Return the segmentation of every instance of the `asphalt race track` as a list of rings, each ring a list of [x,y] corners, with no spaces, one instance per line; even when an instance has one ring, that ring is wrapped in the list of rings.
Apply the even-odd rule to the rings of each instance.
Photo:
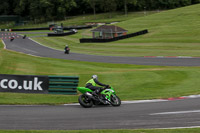
[[[96,62],[115,63],[124,64],[129,64],[146,65],[150,65],[169,66],[200,66],[200,58],[187,58],[189,57],[181,58],[159,58],[139,57],[124,57],[108,56],[104,56],[90,55],[75,53],[70,53],[69,55],[65,55],[64,53],[64,49],[63,47],[63,51],[61,51],[49,48],[39,44],[27,38],[28,39],[22,39],[22,37],[17,35],[16,39],[14,39],[11,43],[10,39],[8,39],[11,35],[6,35],[2,32],[0,32],[0,38],[4,38],[3,40],[5,44],[7,49],[32,55],[36,56],[45,57],[56,58],[60,59],[75,60],[81,61]],[[5,35],[7,38],[5,40]]]
[[[171,101],[169,100],[152,101],[132,102],[122,102],[121,107],[103,106],[96,106],[92,108],[83,108],[78,104],[73,104],[56,106],[40,105],[31,106],[27,105],[0,105],[0,129],[30,130],[68,130],[91,129],[141,129],[164,128],[200,127],[200,107],[199,105],[200,97],[192,98]],[[55,50],[41,45],[29,39],[24,39],[20,36],[16,35],[16,39],[11,42],[9,39],[5,39],[5,35],[0,34],[0,38],[3,38],[6,49],[36,56],[83,61],[95,62],[118,63],[129,64],[150,65],[173,66],[200,66],[200,58],[155,58],[133,57],[124,57],[100,56],[89,55],[74,53],[67,55],[65,55],[63,51]]]
[[[79,105],[73,105],[47,106],[12,106],[0,105],[0,129],[31,130],[70,130],[93,129],[144,129],[167,128],[200,127],[200,115],[199,98],[195,98],[193,99],[188,99],[172,101],[151,102],[137,103],[128,103],[130,104],[123,103],[120,107],[104,106],[98,106],[91,108],[83,108]]]

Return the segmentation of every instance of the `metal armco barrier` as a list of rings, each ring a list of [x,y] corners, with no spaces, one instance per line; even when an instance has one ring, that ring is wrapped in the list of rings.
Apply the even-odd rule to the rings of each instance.
[[[40,28],[33,28],[19,29],[12,29],[12,31],[31,31],[44,30],[49,30],[49,28],[47,27],[44,27]]]
[[[79,80],[79,77],[75,76],[49,76],[49,94],[77,94],[77,88]]]
[[[65,36],[75,34],[75,32],[71,31],[64,33],[48,33],[48,37],[62,36]]]
[[[9,32],[7,31],[11,32],[13,30],[11,29],[0,29],[0,31],[4,31]]]
[[[48,94],[49,80],[48,76],[44,76],[30,75],[12,75],[0,74],[0,92],[12,92],[29,93],[44,93]]]
[[[65,30],[78,29],[78,30],[85,29],[93,28],[93,26],[87,25],[82,25],[78,26],[69,26],[62,28]]]
[[[40,28],[32,28],[18,29],[0,29],[3,31],[10,31],[8,30],[13,31],[30,31],[43,30],[50,30],[50,28],[48,27],[42,27]],[[85,29],[92,28],[92,26],[83,25],[81,26],[73,26],[63,27],[64,30],[78,29]]]
[[[103,39],[89,38],[84,38],[80,39],[80,43],[95,43],[93,42],[97,43],[100,42],[98,43],[109,42],[110,42],[124,39],[137,36],[142,35],[148,33],[148,30],[144,30],[134,33],[129,34],[121,36],[108,39]]]

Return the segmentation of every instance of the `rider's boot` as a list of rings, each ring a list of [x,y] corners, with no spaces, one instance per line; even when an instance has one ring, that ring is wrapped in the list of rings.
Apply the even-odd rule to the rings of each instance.
[[[99,98],[98,94],[95,92],[97,91],[93,91],[92,94],[97,101]]]
[[[96,91],[93,91],[92,94],[96,99],[98,101],[104,103],[102,99],[100,98],[99,93],[98,95]]]

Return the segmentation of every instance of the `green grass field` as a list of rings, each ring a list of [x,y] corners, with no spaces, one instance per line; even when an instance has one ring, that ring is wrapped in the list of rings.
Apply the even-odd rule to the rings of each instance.
[[[76,76],[80,76],[80,81],[79,86],[84,86],[88,79],[94,74],[98,74],[101,82],[112,85],[116,90],[118,94],[122,100],[129,100],[148,99],[163,98],[174,97],[193,94],[200,94],[200,83],[198,79],[200,78],[200,71],[199,67],[175,67],[153,66],[146,66],[134,65],[120,64],[98,63],[85,62],[65,60],[60,59],[42,58],[34,57],[2,49],[3,45],[1,43],[0,56],[0,70],[1,74],[13,74],[36,75],[61,75]],[[77,102],[77,96],[70,96],[31,94],[0,93],[0,104],[55,104],[72,103]]]
[[[136,32],[141,30],[148,29],[150,33],[140,36],[131,38],[110,43],[79,43],[79,38],[85,38],[92,37],[91,29],[83,30],[79,30],[79,33],[74,35],[63,37],[45,37],[35,38],[33,39],[43,44],[54,48],[63,50],[64,46],[68,44],[73,52],[90,54],[101,55],[124,56],[189,56],[200,57],[200,35],[199,12],[200,4],[195,5],[171,10],[153,14],[145,16],[140,14],[140,17],[130,18],[117,24],[119,26],[128,30],[129,33]]]
[[[11,28],[15,29],[20,28],[32,28],[37,27],[35,28],[42,27],[48,27],[48,24],[53,23],[60,25],[62,22],[64,26],[82,25],[84,25],[89,22],[97,22],[106,23],[122,21],[128,20],[134,18],[142,17],[144,16],[144,12],[129,12],[127,16],[124,15],[124,12],[114,12],[112,13],[106,13],[96,14],[96,16],[95,16],[92,14],[86,14],[78,16],[70,16],[65,20],[61,21],[57,21],[46,23],[40,23],[36,24],[32,22],[27,23],[27,24],[20,26],[14,26],[14,22],[8,23],[0,23],[2,29],[4,28],[8,29]],[[150,15],[159,12],[157,11],[146,11],[146,15]]]

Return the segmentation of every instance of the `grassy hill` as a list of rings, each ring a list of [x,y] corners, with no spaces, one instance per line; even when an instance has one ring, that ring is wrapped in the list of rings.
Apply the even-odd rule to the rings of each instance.
[[[15,23],[13,22],[0,22],[0,28],[3,29],[3,28],[8,29],[13,28],[11,29],[25,28],[29,28],[48,27],[48,24],[53,23],[60,25],[62,22],[64,26],[79,25],[84,25],[89,22],[103,22],[107,23],[111,22],[115,22],[128,20],[132,18],[144,17],[144,12],[129,12],[127,16],[124,15],[124,12],[114,12],[112,13],[104,13],[96,14],[95,16],[92,14],[87,14],[76,16],[70,16],[64,20],[62,21],[56,21],[44,23],[39,23],[35,24],[34,22],[29,22],[24,25],[15,26]],[[148,11],[147,10],[146,15],[149,15],[157,13],[157,11]]]
[[[148,29],[150,33],[147,35],[136,38],[129,39],[125,40],[122,41],[124,42],[132,42],[130,41],[137,42],[147,42],[145,43],[154,42],[152,43],[158,42],[162,42],[167,43],[165,42],[176,43],[199,43],[200,41],[200,37],[199,39],[200,33],[200,15],[199,11],[200,7],[200,4],[196,4],[198,5],[194,5],[186,7],[165,11],[155,14],[141,18],[132,19],[119,23],[118,25],[124,28],[129,30],[129,32],[134,32],[143,29]]]
[[[92,33],[88,30],[80,30],[78,34],[70,36],[64,37],[58,37],[52,38],[46,37],[34,38],[35,40],[40,42],[45,45],[59,49],[63,50],[66,43],[70,45],[72,51],[74,52],[90,54],[102,55],[123,56],[196,56],[200,57],[200,29],[200,19],[199,15],[200,4],[190,6],[161,12],[146,16],[136,17],[130,19],[119,23],[117,25],[129,30],[129,34],[130,33],[145,29],[149,29],[149,33],[145,35],[127,39],[114,42],[110,43],[84,43],[80,44],[79,39],[83,37],[92,37]]]

